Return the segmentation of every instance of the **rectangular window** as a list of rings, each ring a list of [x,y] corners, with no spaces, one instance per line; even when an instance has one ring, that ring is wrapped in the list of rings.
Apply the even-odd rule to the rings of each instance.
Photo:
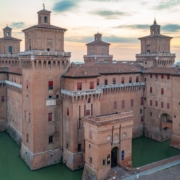
[[[162,79],[164,79],[164,75],[162,73],[161,78]]]
[[[129,83],[132,83],[132,77],[129,77]]]
[[[142,114],[142,109],[140,109],[140,114]]]
[[[154,77],[152,76],[154,75],[150,74],[150,78]]]
[[[122,104],[122,108],[125,108],[125,101],[123,99]]]
[[[104,81],[104,85],[108,85],[108,79],[105,79]]]
[[[113,78],[113,84],[116,84],[116,78]]]
[[[79,82],[77,84],[77,90],[82,90],[82,84],[83,83]]]
[[[97,86],[99,86],[99,79],[97,79]]]
[[[53,143],[53,136],[49,136],[49,144]]]
[[[13,53],[13,48],[14,47],[10,46],[8,48],[9,53],[13,54],[11,53]]]
[[[83,150],[81,148],[81,144],[78,144],[78,152],[81,152]]]
[[[131,99],[131,107],[134,106],[134,101],[135,100]]]
[[[158,79],[158,74],[157,75],[156,73],[155,78]]]
[[[29,112],[29,122],[31,122],[31,114]]]
[[[69,108],[67,108],[67,116],[69,116]]]
[[[139,82],[139,76],[136,77],[136,82]]]
[[[102,164],[105,165],[106,164],[106,160],[104,159]]]
[[[158,101],[156,101],[155,104],[158,108]]]
[[[164,108],[164,104],[165,103],[161,102],[161,108]]]
[[[86,111],[86,116],[90,116],[90,109],[89,109],[87,110]]]
[[[150,100],[150,106],[152,106],[152,100]]]
[[[28,144],[29,140],[29,137],[27,133],[26,137],[26,141]]]
[[[4,102],[5,101],[4,96],[1,96],[1,102]]]
[[[164,90],[165,89],[161,88],[161,94],[164,94]]]
[[[150,112],[150,116],[152,117],[152,112]]]
[[[117,109],[117,102],[115,100],[114,105],[114,109]]]
[[[94,82],[90,82],[90,89],[94,89]]]
[[[124,83],[124,77],[122,77],[121,82],[123,85]]]
[[[170,109],[170,105],[171,104],[167,103],[167,109]]]
[[[92,163],[92,157],[89,157],[89,163],[93,164]]]
[[[52,121],[52,113],[48,113],[48,121]]]
[[[144,99],[145,98],[141,97],[141,105],[144,105]]]
[[[53,81],[49,81],[48,85],[49,87],[48,86],[49,90],[53,90]]]
[[[28,89],[28,80],[26,80],[26,89]]]
[[[145,121],[144,120],[143,116],[141,116],[141,122]]]
[[[150,93],[152,93],[153,89],[152,91],[152,87],[150,87]]]
[[[170,79],[170,75],[167,75],[167,79]]]

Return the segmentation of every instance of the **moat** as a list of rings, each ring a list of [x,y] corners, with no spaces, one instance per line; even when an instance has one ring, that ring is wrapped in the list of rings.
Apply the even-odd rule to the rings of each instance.
[[[49,167],[34,171],[30,170],[19,156],[20,148],[9,136],[7,133],[3,132],[4,133],[0,133],[0,175],[2,180],[51,180],[80,180],[82,175],[83,170],[79,170],[73,172],[66,167],[62,164],[60,164]],[[174,149],[176,148],[169,147],[169,141],[167,141],[160,143],[144,137],[133,140],[133,166],[138,167],[150,163],[180,154],[180,150]]]

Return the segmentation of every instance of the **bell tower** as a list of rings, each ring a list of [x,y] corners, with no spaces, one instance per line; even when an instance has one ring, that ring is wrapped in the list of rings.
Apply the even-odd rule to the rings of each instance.
[[[160,25],[157,24],[156,19],[154,19],[154,24],[150,26],[150,34],[153,35],[159,35],[160,33]]]
[[[43,10],[42,10],[38,12],[37,11],[38,17],[38,24],[50,25],[50,17],[51,11],[49,11],[45,9],[45,5],[43,3]]]

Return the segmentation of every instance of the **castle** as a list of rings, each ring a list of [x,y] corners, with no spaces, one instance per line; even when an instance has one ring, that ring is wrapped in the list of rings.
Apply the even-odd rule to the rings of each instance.
[[[51,12],[44,8],[38,12],[38,24],[23,30],[25,37],[25,51],[20,53],[20,39],[12,38],[12,29],[8,27],[4,28],[4,37],[0,39],[0,131],[6,130],[17,143],[21,144],[21,157],[32,170],[59,163],[61,159],[71,170],[75,170],[84,167],[84,170],[82,179],[96,179],[100,180],[106,178],[111,167],[117,166],[124,166],[131,167],[132,143],[132,139],[144,135],[148,137],[161,142],[168,139],[172,139],[170,145],[176,148],[180,148],[180,102],[179,96],[180,74],[180,67],[173,67],[176,55],[170,52],[170,42],[172,38],[161,34],[160,28],[155,19],[152,26],[150,26],[150,35],[140,38],[141,44],[141,53],[136,55],[136,61],[115,61],[109,53],[110,44],[102,41],[102,35],[97,33],[93,42],[87,44],[87,55],[84,55],[84,64],[79,65],[72,63],[70,65],[71,52],[64,52],[64,34],[67,29],[51,25]]]

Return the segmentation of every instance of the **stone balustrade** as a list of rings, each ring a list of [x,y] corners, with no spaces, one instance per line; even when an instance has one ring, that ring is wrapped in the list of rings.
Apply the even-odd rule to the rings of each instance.
[[[113,55],[101,55],[92,54],[88,55],[84,55],[85,59],[87,56],[87,58],[91,57],[102,58],[102,57],[107,58],[113,58]]]
[[[22,84],[20,84],[6,80],[0,80],[0,84],[5,84],[13,86],[17,88],[22,89]]]
[[[57,51],[36,51],[32,50],[34,51],[27,51],[21,52],[17,55],[22,56],[40,56],[47,55],[52,56],[50,55],[58,56],[67,57],[71,57],[71,52]]]
[[[146,56],[158,56],[156,57],[161,56],[169,56],[173,57],[177,55],[169,53],[143,53],[141,54],[136,54],[136,57],[139,57],[143,56],[141,57]]]
[[[18,54],[0,54],[0,57],[3,58],[13,58],[18,57]]]

